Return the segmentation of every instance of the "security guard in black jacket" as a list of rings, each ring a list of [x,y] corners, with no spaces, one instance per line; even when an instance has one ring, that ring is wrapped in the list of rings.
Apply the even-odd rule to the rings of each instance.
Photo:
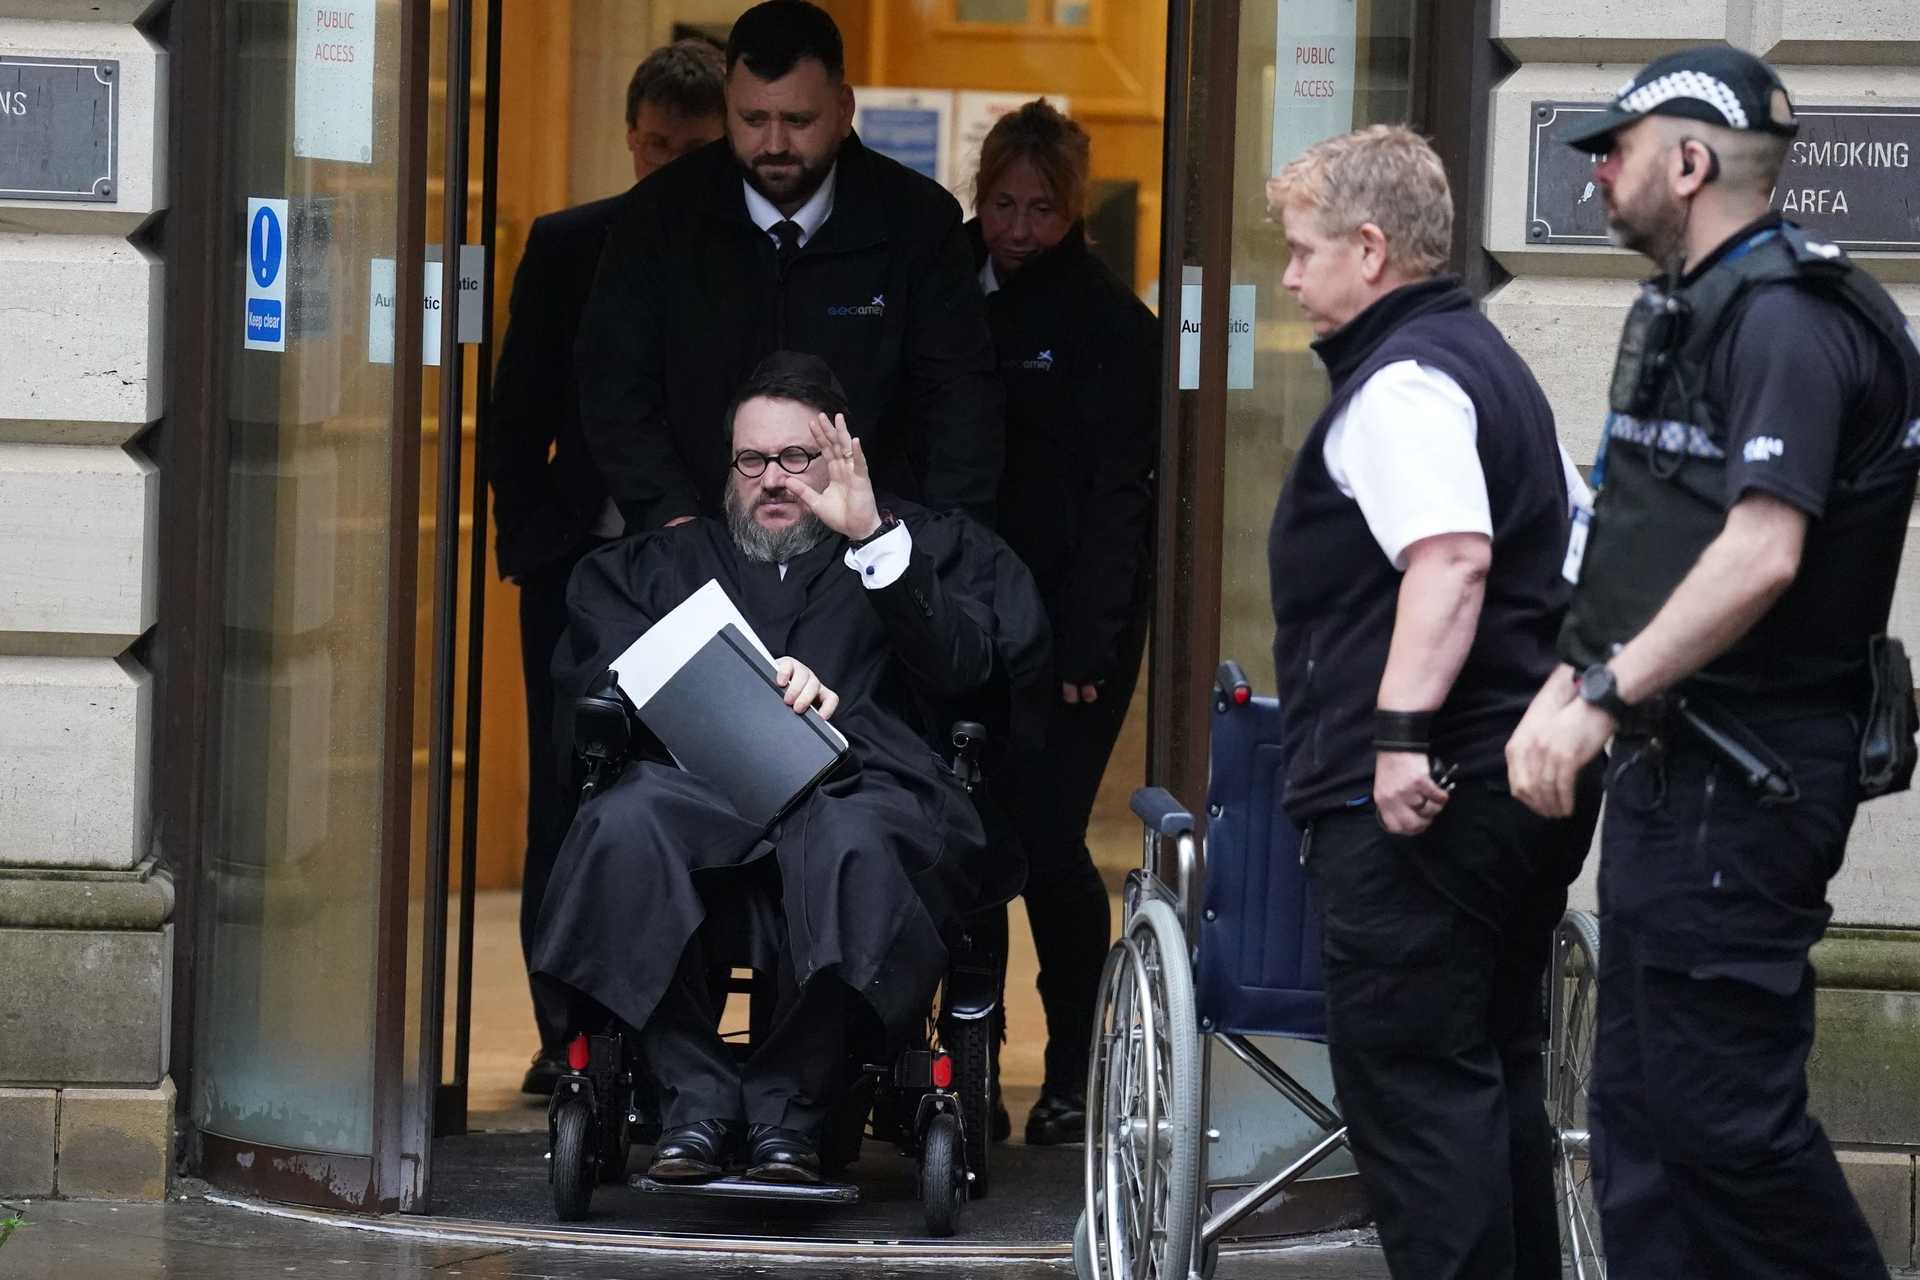
[[[852,133],[853,91],[845,82],[841,36],[826,12],[803,0],[769,0],[740,16],[727,45],[727,139],[692,154],[643,186],[611,235],[576,344],[583,427],[630,531],[654,528],[698,515],[717,515],[729,463],[724,413],[732,393],[768,353],[785,348],[822,357],[842,382],[880,489],[990,519],[1002,452],[1002,403],[984,311],[955,200],[934,182],[863,146]]]
[[[1085,840],[1102,776],[1127,714],[1143,655],[1151,596],[1151,535],[1158,442],[1159,328],[1154,316],[1088,248],[1082,215],[1091,165],[1087,133],[1041,99],[1001,118],[984,141],[976,192],[977,220],[968,224],[1007,404],[1007,453],[1000,494],[1000,531],[1036,576],[1054,636],[1056,688],[1043,747],[997,768],[993,788],[1027,857],[1025,903],[1039,962],[1038,985],[1048,1024],[1043,1088],[1025,1126],[1029,1146],[1078,1141],[1084,1136],[1085,1075],[1100,974],[1109,940],[1108,895]]]
[[[609,230],[635,196],[633,190],[536,218],[514,280],[509,317],[495,376],[491,412],[485,421],[499,573],[518,584],[522,667],[526,697],[529,753],[527,847],[523,870],[520,923],[523,951],[529,958],[544,889],[574,810],[566,757],[555,740],[551,659],[566,625],[565,595],[573,568],[588,551],[623,532],[582,433],[572,354],[579,322]],[[627,88],[626,123],[636,182],[724,133],[721,51],[706,41],[689,39],[655,50],[639,65]],[[538,986],[532,991],[540,1046],[521,1086],[527,1092],[549,1094],[565,1069],[566,1008]]]
[[[1905,786],[1912,769],[1912,674],[1885,632],[1920,460],[1920,349],[1894,302],[1834,245],[1767,212],[1796,119],[1784,86],[1762,61],[1718,46],[1671,55],[1644,68],[1573,145],[1604,155],[1595,171],[1618,240],[1670,269],[1643,288],[1620,343],[1591,522],[1576,527],[1564,568],[1576,591],[1559,646],[1562,660],[1508,746],[1512,790],[1541,813],[1565,812],[1571,773],[1613,739],[1599,887],[1602,923],[1599,1017],[1591,1091],[1593,1163],[1610,1273],[1616,1277],[1884,1277],[1888,1272],[1821,1127],[1807,1113],[1805,1066],[1814,1036],[1814,975],[1807,958],[1832,914],[1825,896],[1860,801]]]

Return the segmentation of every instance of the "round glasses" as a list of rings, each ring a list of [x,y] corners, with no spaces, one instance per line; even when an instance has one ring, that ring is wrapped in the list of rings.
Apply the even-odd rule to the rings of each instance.
[[[771,462],[776,462],[785,473],[796,475],[802,474],[823,454],[798,446],[792,446],[782,450],[774,456],[752,450],[743,450],[734,455],[731,466],[746,478],[757,478],[763,475]]]

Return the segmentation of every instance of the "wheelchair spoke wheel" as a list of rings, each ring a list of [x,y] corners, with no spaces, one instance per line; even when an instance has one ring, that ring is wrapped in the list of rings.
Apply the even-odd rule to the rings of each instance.
[[[1554,1172],[1557,1215],[1561,1226],[1563,1251],[1577,1280],[1601,1280],[1605,1273],[1599,1218],[1592,1187],[1588,1098],[1596,1029],[1597,981],[1600,941],[1597,921],[1589,912],[1569,911],[1556,929],[1548,979],[1547,1105],[1554,1136]]]
[[[1170,908],[1158,900],[1146,900],[1130,921],[1126,933],[1110,953],[1102,983],[1102,1002],[1090,1067],[1086,1169],[1088,1250],[1095,1274],[1106,1280],[1187,1280],[1198,1207],[1200,1068],[1189,958],[1184,936]]]

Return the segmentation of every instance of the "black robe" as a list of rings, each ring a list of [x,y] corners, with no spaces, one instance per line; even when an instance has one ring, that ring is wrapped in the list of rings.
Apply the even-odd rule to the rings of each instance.
[[[1031,577],[1004,543],[966,517],[902,511],[913,542],[912,564],[895,584],[870,591],[844,562],[845,541],[835,536],[780,570],[744,558],[721,521],[710,519],[621,540],[587,556],[576,570],[569,591],[569,630],[553,660],[557,692],[567,700],[585,691],[635,638],[710,579],[717,579],[771,652],[803,661],[842,699],[833,721],[851,743],[853,759],[765,834],[736,815],[716,790],[661,759],[644,759],[581,808],[558,857],[542,906],[533,962],[535,973],[591,997],[631,1027],[645,1025],[691,936],[707,917],[701,873],[775,858],[781,889],[778,920],[734,914],[718,921],[728,953],[772,968],[774,939],[784,938],[796,982],[830,972],[865,997],[897,1043],[918,1028],[947,965],[943,936],[961,914],[1018,892],[1017,852],[989,847],[975,805],[940,763],[939,749],[954,714],[988,720],[1012,745],[1035,732],[1050,673],[1048,626]]]

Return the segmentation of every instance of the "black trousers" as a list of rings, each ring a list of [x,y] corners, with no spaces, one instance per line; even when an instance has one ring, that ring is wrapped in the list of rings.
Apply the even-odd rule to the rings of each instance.
[[[1584,858],[1598,809],[1600,776],[1597,768],[1585,778],[1580,817],[1557,822],[1538,818],[1489,781],[1464,780],[1429,830],[1416,837],[1392,837],[1379,826],[1371,805],[1333,813],[1311,823],[1306,857],[1323,905],[1330,1062],[1355,1161],[1395,1280],[1557,1279],[1562,1274],[1551,1180],[1552,1140],[1545,1111],[1543,974],[1568,887]]]
[[[1043,750],[1010,757],[993,777],[993,797],[1001,805],[1026,857],[1027,877],[1023,894],[1038,959],[1037,985],[1047,1022],[1043,1085],[1048,1092],[1078,1097],[1084,1092],[1099,980],[1110,938],[1109,897],[1086,841],[1091,812],[1109,759],[1124,724],[1138,676],[1146,635],[1144,613],[1122,644],[1120,671],[1103,686],[1099,700],[1091,704],[1066,704],[1055,689]],[[998,936],[1005,937],[1004,907]]]
[[[773,1125],[817,1137],[851,1076],[848,1054],[856,1023],[855,996],[837,977],[827,972],[797,986],[784,939],[779,940],[775,1003],[769,1035],[755,1044],[744,1062],[717,1030],[725,998],[724,981],[736,949],[714,922],[742,914],[766,921],[778,918],[779,882],[769,859],[736,872],[703,873],[698,882],[710,919],[695,932],[652,1016],[635,1033],[640,1069],[658,1102],[662,1127],[669,1128],[712,1119]],[[761,910],[743,910],[735,894],[770,893],[771,901]]]
[[[531,970],[534,940],[542,898],[559,850],[577,807],[570,760],[564,756],[557,738],[555,696],[551,676],[551,659],[567,625],[566,590],[573,568],[596,541],[520,580],[519,614],[528,735],[528,809],[520,911],[520,935],[524,958]],[[543,1052],[562,1053],[569,1033],[568,1004],[550,985],[531,983],[535,1020]]]
[[[1610,1274],[1622,1280],[1662,1277],[1887,1277],[1887,1269],[1820,1125],[1808,1115],[1805,1067],[1814,1039],[1814,977],[1806,956],[1829,920],[1826,883],[1839,868],[1858,800],[1854,771],[1855,729],[1850,716],[1834,715],[1754,727],[1791,767],[1800,793],[1796,803],[1762,806],[1741,777],[1682,731],[1668,739],[1616,739],[1600,872],[1602,936],[1596,1054],[1590,1111],[1595,1181]]]

